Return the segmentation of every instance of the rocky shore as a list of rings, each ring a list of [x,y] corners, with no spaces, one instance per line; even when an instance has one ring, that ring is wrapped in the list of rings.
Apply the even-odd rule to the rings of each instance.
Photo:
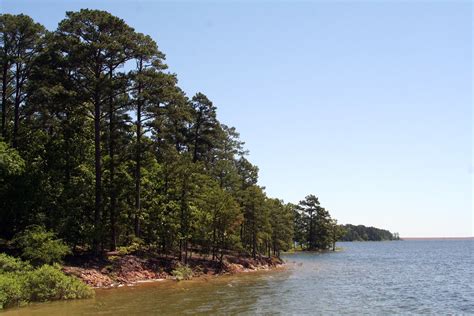
[[[121,256],[110,256],[100,259],[76,258],[63,267],[63,272],[68,275],[76,276],[88,285],[94,288],[101,288],[116,287],[144,282],[155,281],[175,278],[172,274],[173,271],[181,266],[181,262],[173,257],[148,257],[128,254]],[[205,277],[263,270],[267,270],[279,267],[284,265],[283,260],[275,257],[268,258],[264,257],[255,259],[248,257],[225,256],[222,264],[217,261],[199,257],[194,257],[188,260],[188,265],[192,272],[193,277]]]

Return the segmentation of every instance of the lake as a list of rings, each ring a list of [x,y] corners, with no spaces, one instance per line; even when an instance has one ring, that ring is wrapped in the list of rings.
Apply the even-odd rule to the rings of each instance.
[[[6,311],[3,315],[62,315],[89,314],[120,315],[141,314],[295,314],[447,314],[474,314],[474,240],[429,240],[422,241],[372,242],[338,243],[344,250],[333,253],[301,253],[284,255],[289,267],[281,270],[247,273],[236,276],[226,276],[204,280],[195,280],[183,282],[166,281],[116,289],[98,290],[95,299],[46,303]]]

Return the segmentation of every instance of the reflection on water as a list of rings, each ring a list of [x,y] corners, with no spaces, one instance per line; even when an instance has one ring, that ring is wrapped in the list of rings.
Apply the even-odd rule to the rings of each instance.
[[[116,289],[98,290],[95,299],[32,305],[28,307],[6,311],[5,315],[56,315],[119,314],[123,315],[138,314],[275,314],[371,314],[444,313],[465,314],[474,313],[473,260],[474,241],[417,241],[366,243],[341,243],[342,252],[321,254],[303,253],[285,256],[289,264],[288,269],[269,272],[261,272],[182,282],[166,281]]]

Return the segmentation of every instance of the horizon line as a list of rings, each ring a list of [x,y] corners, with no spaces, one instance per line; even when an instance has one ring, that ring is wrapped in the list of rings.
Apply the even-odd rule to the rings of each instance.
[[[474,236],[455,237],[404,237],[400,236],[400,239],[404,239],[419,240],[432,240],[439,239],[464,240],[474,240]]]

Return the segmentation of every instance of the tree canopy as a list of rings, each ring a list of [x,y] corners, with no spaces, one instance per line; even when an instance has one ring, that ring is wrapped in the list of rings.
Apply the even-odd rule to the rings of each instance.
[[[1,205],[0,238],[9,239],[31,231],[31,236],[43,236],[30,227],[45,227],[54,236],[62,239],[72,248],[86,249],[96,253],[138,243],[162,253],[178,255],[184,263],[192,251],[210,254],[218,260],[227,250],[257,255],[282,252],[292,245],[293,210],[281,201],[269,198],[258,184],[258,168],[248,161],[237,130],[219,122],[216,106],[202,91],[189,98],[179,87],[176,74],[168,71],[164,56],[155,41],[148,36],[137,32],[123,20],[105,11],[84,9],[76,12],[68,12],[56,30],[47,30],[27,16],[4,14],[0,16],[0,49],[2,84],[0,159],[0,197]]]
[[[396,240],[400,239],[397,233],[392,234],[390,231],[373,227],[367,227],[363,225],[354,225],[348,224],[346,225],[341,225],[342,229],[346,232],[340,238],[341,241],[377,241]]]
[[[219,121],[217,105],[201,91],[189,97],[178,85],[177,75],[168,71],[164,54],[153,39],[136,31],[123,20],[105,11],[84,9],[76,12],[68,12],[56,30],[47,30],[26,15],[0,14],[1,115],[0,162],[0,238],[9,240],[27,232],[38,240],[60,238],[72,249],[84,249],[97,253],[130,245],[143,245],[160,253],[176,255],[185,263],[193,251],[220,259],[229,251],[255,256],[278,255],[296,244],[310,250],[329,249],[341,235],[339,227],[315,195],[309,195],[297,205],[287,204],[280,199],[268,197],[258,182],[258,168],[248,160],[244,144],[236,129]],[[374,239],[371,228],[361,233],[358,227],[345,227],[348,232],[343,238]],[[66,252],[58,241],[51,249]],[[52,233],[43,234],[38,227]]]

